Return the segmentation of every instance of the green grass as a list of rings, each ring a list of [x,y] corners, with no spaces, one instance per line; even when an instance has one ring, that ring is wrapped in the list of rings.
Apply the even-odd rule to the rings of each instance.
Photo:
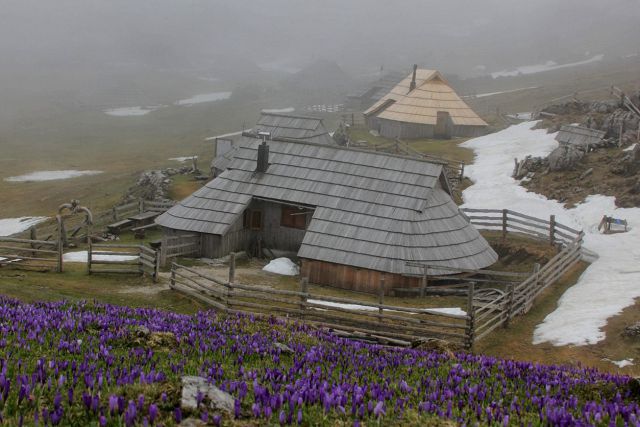
[[[459,146],[468,139],[461,138],[457,138],[445,140],[420,138],[422,139],[404,140],[412,148],[422,153],[453,161],[460,161],[469,164],[473,163],[474,158],[474,154],[472,150]],[[354,141],[366,141],[371,145],[376,146],[393,142],[393,140],[379,136],[372,135],[367,129],[359,128],[353,128],[349,129],[349,137]]]
[[[95,300],[106,303],[136,307],[151,307],[165,309],[181,313],[190,314],[205,307],[180,294],[154,283],[150,279],[134,275],[96,274],[88,275],[85,264],[73,263],[65,263],[64,273],[47,273],[31,272],[18,270],[0,269],[0,293],[9,296],[30,302],[42,300],[53,301],[64,299],[72,301],[86,300],[90,301]]]

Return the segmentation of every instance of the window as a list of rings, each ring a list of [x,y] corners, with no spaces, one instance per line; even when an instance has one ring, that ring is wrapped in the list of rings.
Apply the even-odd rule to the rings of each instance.
[[[281,226],[286,227],[301,229],[306,229],[306,217],[307,211],[295,207],[282,205],[282,209]]]
[[[244,228],[248,229],[257,230],[262,230],[262,211],[256,210],[246,210],[244,213],[243,224]]]

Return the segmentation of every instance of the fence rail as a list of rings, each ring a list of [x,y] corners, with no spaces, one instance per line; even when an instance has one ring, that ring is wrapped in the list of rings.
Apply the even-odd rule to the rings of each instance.
[[[152,278],[154,282],[158,282],[160,263],[160,257],[157,251],[143,245],[90,244],[88,250],[87,269],[89,274],[135,274],[146,275]]]
[[[472,224],[479,228],[500,231],[505,238],[508,232],[517,232],[526,234],[535,238],[547,240],[552,244],[570,245],[582,232],[565,225],[557,222],[554,215],[550,215],[548,220],[535,217],[507,209],[487,209],[465,208],[460,210],[465,214]]]
[[[164,267],[168,261],[174,258],[197,254],[200,253],[201,244],[200,235],[196,234],[188,233],[189,234],[167,235],[163,236],[160,265]]]
[[[51,241],[32,239],[26,239],[6,237],[0,237],[0,267],[6,267],[29,270],[45,270],[49,271],[53,270],[59,272],[63,271],[62,246],[59,241]]]
[[[308,292],[308,279],[302,278],[299,291],[276,289],[264,286],[247,285],[233,282],[234,268],[230,268],[229,280],[222,280],[173,262],[171,270],[171,288],[196,298],[219,310],[230,312],[260,313],[295,318],[319,326],[357,334],[401,345],[409,345],[413,342],[427,338],[439,338],[467,347],[471,345],[469,316],[444,313],[433,310],[389,305],[384,303],[384,278],[380,284],[380,291],[376,302],[326,296]]]

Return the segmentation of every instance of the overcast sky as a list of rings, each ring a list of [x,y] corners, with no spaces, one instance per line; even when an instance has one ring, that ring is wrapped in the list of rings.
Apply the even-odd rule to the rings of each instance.
[[[455,72],[478,65],[521,65],[524,49],[532,62],[591,52],[637,50],[637,42],[640,38],[640,0],[459,0],[447,1],[407,0],[230,0],[2,0],[0,16],[0,49],[5,61],[16,63],[61,63],[87,60],[113,62],[137,61],[154,65],[180,60],[196,64],[215,54],[232,53],[262,62],[289,59],[298,62],[310,61],[318,56],[343,62],[349,67],[407,62],[431,62]]]

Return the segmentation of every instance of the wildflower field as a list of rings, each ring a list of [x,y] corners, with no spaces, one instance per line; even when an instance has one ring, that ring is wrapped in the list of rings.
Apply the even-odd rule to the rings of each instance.
[[[2,425],[120,426],[145,425],[175,425],[191,417],[210,425],[456,425],[637,425],[640,418],[637,392],[630,378],[579,367],[548,366],[462,353],[450,355],[418,350],[393,348],[346,340],[305,325],[268,318],[200,312],[190,316],[152,309],[137,309],[88,302],[78,303],[61,302],[28,304],[0,296],[0,416]],[[199,395],[197,410],[181,408],[181,378],[186,375],[202,376],[235,399],[232,413],[217,412]]]

